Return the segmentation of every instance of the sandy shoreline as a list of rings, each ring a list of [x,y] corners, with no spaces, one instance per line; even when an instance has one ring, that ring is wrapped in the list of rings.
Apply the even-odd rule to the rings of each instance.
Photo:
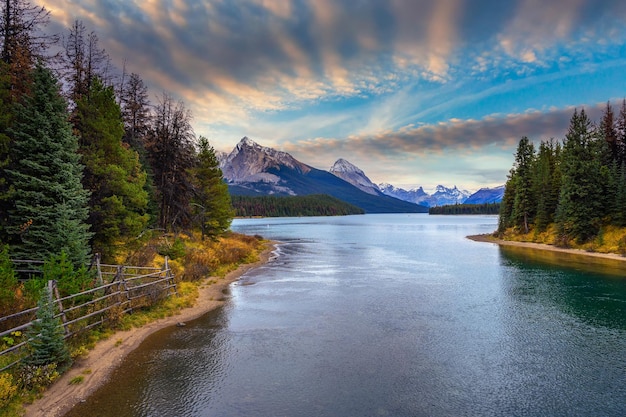
[[[203,285],[199,288],[199,295],[194,306],[182,310],[179,314],[152,322],[140,328],[117,332],[109,338],[98,343],[94,349],[89,352],[88,356],[77,360],[71,369],[44,392],[43,397],[25,407],[25,417],[60,417],[67,413],[74,405],[85,399],[108,380],[112,372],[130,352],[137,348],[145,338],[156,331],[166,327],[193,320],[224,304],[224,290],[233,282],[239,279],[244,273],[269,261],[276,245],[272,243],[263,251],[258,262],[241,266],[213,284]],[[83,380],[80,384],[72,385],[69,381],[78,376],[83,376]]]
[[[509,241],[499,239],[490,234],[484,234],[482,235],[477,235],[467,236],[468,239],[479,242],[484,242],[496,244],[503,246],[509,246],[514,247],[534,249],[551,252],[568,254],[582,257],[586,257],[590,260],[594,259],[603,260],[610,260],[622,262],[626,264],[626,257],[612,253],[607,253],[589,252],[584,250],[578,249],[561,248],[553,245],[529,242]]]

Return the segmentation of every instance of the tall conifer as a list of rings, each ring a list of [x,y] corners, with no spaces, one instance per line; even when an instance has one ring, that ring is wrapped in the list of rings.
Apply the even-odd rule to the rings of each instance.
[[[6,175],[13,188],[11,195],[13,205],[9,211],[7,230],[10,234],[12,255],[17,258],[43,259],[64,250],[75,264],[87,262],[90,251],[88,240],[91,236],[86,221],[88,213],[87,206],[88,192],[84,190],[81,183],[83,167],[77,152],[78,142],[69,124],[65,100],[61,97],[58,83],[50,70],[38,64],[33,73],[33,85],[30,93],[16,107],[14,122],[9,132],[13,138],[12,149],[13,162]]]
[[[529,233],[530,225],[533,220],[537,204],[534,193],[533,182],[533,166],[535,159],[535,152],[533,143],[526,137],[522,137],[518,145],[515,161],[516,173],[515,196],[512,215],[514,225],[519,228],[525,233]]]
[[[199,136],[199,152],[197,158],[196,166],[190,170],[193,187],[192,209],[195,213],[195,217],[200,224],[203,236],[215,237],[225,232],[229,227],[234,214],[227,185],[223,180],[223,176],[213,148],[205,137]]]
[[[94,233],[93,248],[107,258],[114,255],[118,244],[138,235],[148,222],[146,211],[148,201],[146,192],[143,188],[146,180],[146,175],[140,165],[137,153],[121,142],[124,132],[120,108],[116,102],[112,87],[105,87],[99,78],[91,81],[88,93],[79,99],[74,114],[75,128],[78,133],[80,145],[79,151],[86,167],[83,183],[91,192],[89,222]]]
[[[560,175],[555,172],[558,168],[557,151],[559,145],[555,143],[554,139],[549,141],[543,141],[540,145],[534,170],[534,193],[537,200],[537,204],[535,220],[535,226],[539,232],[545,231],[549,224],[553,222],[556,209],[558,203],[560,183]]]
[[[571,119],[564,143],[562,155],[562,184],[557,212],[556,220],[560,244],[567,244],[568,239],[574,239],[580,243],[586,242],[598,233],[602,218],[605,213],[603,207],[603,182],[601,165],[599,155],[593,150],[597,148],[593,142],[594,133],[591,122],[582,109],[579,114],[576,110]]]

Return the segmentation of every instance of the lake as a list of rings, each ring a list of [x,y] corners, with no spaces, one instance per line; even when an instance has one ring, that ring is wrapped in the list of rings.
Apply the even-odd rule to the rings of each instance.
[[[537,261],[530,251],[511,250],[466,239],[467,235],[493,232],[497,225],[497,216],[430,216],[424,213],[335,217],[247,219],[234,220],[232,230],[280,241],[275,260],[246,274],[232,286],[226,306],[181,327],[166,328],[147,339],[113,375],[111,381],[68,416],[256,416],[626,416],[626,272],[609,268],[593,271],[569,261]]]

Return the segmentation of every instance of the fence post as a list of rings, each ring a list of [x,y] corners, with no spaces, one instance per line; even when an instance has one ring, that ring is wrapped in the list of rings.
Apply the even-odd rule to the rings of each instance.
[[[127,284],[124,278],[123,270],[123,266],[119,265],[118,264],[115,279],[119,281],[122,285],[122,287],[129,305],[129,311],[131,314],[133,310],[132,306],[132,302]]]
[[[56,298],[60,314],[61,319],[63,324],[64,332],[66,336],[69,335],[69,330],[66,324],[67,320],[62,303],[60,299],[61,298],[55,280],[48,280],[48,286],[50,297],[49,302],[53,302],[52,297]]]
[[[170,267],[169,266],[168,256],[164,256],[164,268],[167,279],[168,278],[167,282],[169,286],[173,287],[175,296],[176,295],[178,295],[177,290],[177,286],[175,282],[174,275],[173,275]]]
[[[103,281],[101,266],[101,258],[100,253],[96,253],[95,256],[96,265],[97,271],[97,282],[98,286],[102,286],[104,282]]]

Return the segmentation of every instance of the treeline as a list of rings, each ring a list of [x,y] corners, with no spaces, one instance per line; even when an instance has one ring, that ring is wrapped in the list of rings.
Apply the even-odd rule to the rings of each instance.
[[[618,115],[615,115],[612,105],[608,102],[599,124],[594,124],[583,110],[574,112],[566,135],[562,142],[553,139],[541,142],[537,151],[532,142],[524,136],[520,141],[516,152],[514,165],[509,174],[501,206],[498,233],[504,233],[509,230],[522,233],[543,232],[554,224],[556,244],[566,246],[571,242],[581,244],[589,242],[597,236],[604,226],[612,225],[620,227],[626,227],[626,100],[624,100]]]
[[[499,214],[500,208],[500,203],[485,203],[483,204],[459,204],[439,206],[429,208],[429,214],[436,215],[468,215],[491,214]]]
[[[364,214],[364,210],[355,206],[328,195],[308,195],[306,196],[291,196],[287,197],[269,196],[232,196],[232,203],[237,217],[287,217],[310,216],[336,216],[341,215]]]
[[[50,14],[44,7],[32,6],[25,0],[3,0],[0,6],[0,213],[0,244],[8,244],[11,258],[44,259],[64,252],[76,266],[85,263],[93,252],[101,253],[105,261],[112,259],[149,230],[168,232],[200,230],[207,236],[218,236],[228,229],[234,214],[227,189],[213,149],[205,137],[197,138],[191,126],[192,116],[184,103],[163,92],[154,103],[150,102],[148,89],[138,74],[115,70],[106,53],[99,45],[97,34],[89,31],[78,20],[61,36],[42,36]],[[53,57],[49,53],[53,44],[61,52]]]

